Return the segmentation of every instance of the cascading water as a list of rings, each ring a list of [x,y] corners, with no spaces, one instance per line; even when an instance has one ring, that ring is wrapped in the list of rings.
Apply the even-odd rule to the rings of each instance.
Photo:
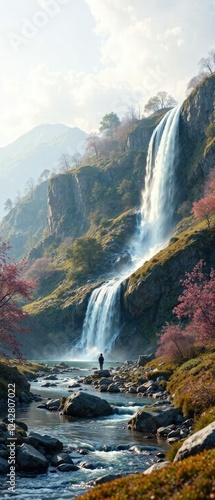
[[[145,180],[145,186],[142,196],[141,216],[136,235],[131,242],[129,249],[131,257],[131,262],[121,274],[103,284],[92,293],[89,302],[83,327],[82,336],[77,348],[85,358],[89,355],[92,360],[93,353],[102,352],[106,353],[110,352],[120,331],[120,287],[124,279],[128,277],[146,261],[167,245],[171,232],[174,210],[175,186],[174,176],[177,153],[177,139],[180,108],[178,107],[168,112],[159,123],[152,135],[148,150]]]

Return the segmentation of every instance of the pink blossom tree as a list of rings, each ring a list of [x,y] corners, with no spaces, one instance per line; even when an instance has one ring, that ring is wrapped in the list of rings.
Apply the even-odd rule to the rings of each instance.
[[[10,260],[8,256],[8,252],[10,248],[9,244],[4,242],[0,242],[0,347],[0,354],[7,357],[9,353],[11,353],[19,358],[21,357],[20,344],[16,334],[23,334],[28,332],[27,320],[28,316],[26,312],[24,312],[19,302],[20,298],[30,300],[31,292],[33,291],[35,284],[34,282],[27,281],[22,278],[22,273],[25,266],[24,262],[18,264]]]
[[[202,198],[198,201],[193,203],[193,206],[192,211],[194,215],[194,217],[198,220],[205,220],[210,230],[212,217],[215,215],[215,193],[213,194],[209,194]]]
[[[215,272],[212,268],[209,274],[203,273],[204,260],[200,260],[194,267],[192,272],[186,274],[186,278],[181,282],[184,288],[183,292],[178,299],[178,305],[173,309],[173,313],[177,316],[181,323],[177,324],[166,324],[163,329],[158,343],[159,347],[156,353],[157,356],[162,356],[171,361],[179,361],[183,359],[188,359],[194,356],[197,348],[196,343],[201,341],[202,345],[213,344],[215,340]]]
[[[179,323],[178,325],[166,323],[162,330],[162,334],[159,340],[159,346],[156,352],[156,356],[161,356],[167,361],[174,361],[179,362],[183,360],[188,359],[195,355],[195,337],[192,331],[188,332],[187,329],[183,329]]]
[[[204,260],[200,260],[196,265],[191,273],[186,273],[186,278],[182,282],[184,289],[183,294],[178,299],[179,304],[172,310],[180,320],[186,318],[192,321],[192,327],[195,328],[197,339],[203,341],[213,341],[215,338],[215,272],[212,268],[209,275],[203,273]]]

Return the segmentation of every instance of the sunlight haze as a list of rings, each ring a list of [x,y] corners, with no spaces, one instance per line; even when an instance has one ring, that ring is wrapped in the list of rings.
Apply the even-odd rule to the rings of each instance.
[[[10,0],[6,2],[0,1],[1,44],[1,137],[0,146],[6,145],[39,124],[48,123],[63,123],[69,126],[77,126],[87,132],[97,128],[104,114],[114,110],[121,118],[127,111],[129,106],[138,106],[143,113],[144,106],[148,99],[159,91],[164,90],[171,94],[178,102],[182,102],[186,93],[186,86],[191,77],[198,73],[198,60],[214,48],[215,0],[180,0],[150,0],[53,0]]]

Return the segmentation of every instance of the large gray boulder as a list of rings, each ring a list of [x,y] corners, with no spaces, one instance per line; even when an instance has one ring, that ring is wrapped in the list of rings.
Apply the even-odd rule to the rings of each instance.
[[[17,446],[16,467],[17,465],[18,470],[32,472],[30,471],[37,472],[43,472],[47,470],[49,462],[48,461],[41,453],[32,446],[28,444],[23,443],[21,446]]]
[[[141,410],[137,412],[133,418],[128,422],[128,428],[130,428],[137,431],[151,433],[156,433],[157,429],[157,426],[156,422],[151,413],[147,412]]]
[[[159,427],[165,427],[176,422],[177,417],[179,413],[178,409],[170,407],[155,408],[157,409],[155,411],[151,411],[147,409],[147,411],[143,410],[138,411],[134,416],[128,423],[128,424],[131,429],[143,432],[148,432],[155,433]]]
[[[112,407],[110,405],[107,401],[96,396],[80,392],[77,392],[67,398],[64,404],[63,413],[65,415],[69,415],[75,417],[82,417],[87,418],[101,416],[109,415],[113,413]]]
[[[51,453],[60,452],[63,450],[63,443],[56,438],[53,438],[48,435],[45,434],[41,435],[35,432],[31,431],[29,434],[28,439],[30,444],[36,448],[40,447],[40,446],[44,448],[47,453]]]
[[[182,460],[192,455],[194,455],[208,449],[215,448],[215,421],[206,427],[197,432],[193,434],[188,438],[186,439],[181,447],[178,451],[174,459],[175,462]]]

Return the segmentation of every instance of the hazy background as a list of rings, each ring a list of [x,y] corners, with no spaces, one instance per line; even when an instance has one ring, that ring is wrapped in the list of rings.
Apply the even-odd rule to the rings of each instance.
[[[1,73],[0,82],[1,102],[0,125],[1,132],[0,146],[4,146],[35,126],[44,123],[63,123],[71,127],[76,126],[88,132],[96,128],[104,114],[114,110],[120,117],[127,112],[128,106],[138,104],[142,110],[148,99],[160,90],[165,90],[180,102],[184,99],[186,86],[191,77],[198,73],[198,60],[214,48],[215,0],[132,0],[6,0],[0,0],[0,57]]]

